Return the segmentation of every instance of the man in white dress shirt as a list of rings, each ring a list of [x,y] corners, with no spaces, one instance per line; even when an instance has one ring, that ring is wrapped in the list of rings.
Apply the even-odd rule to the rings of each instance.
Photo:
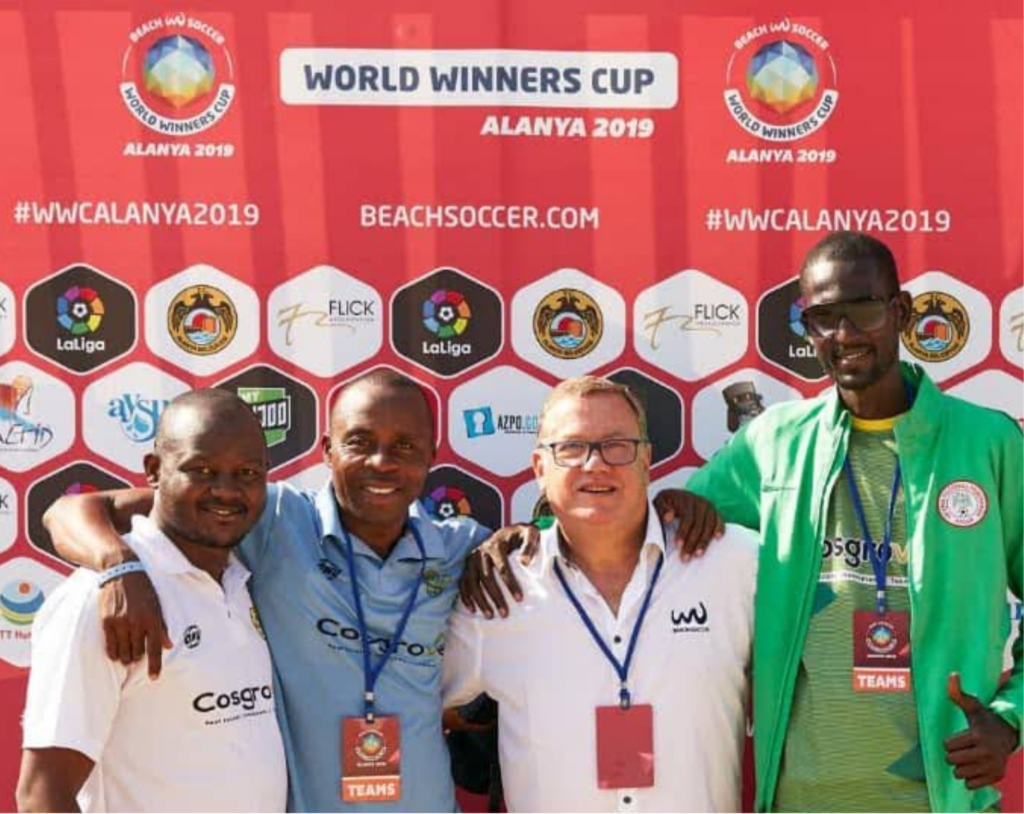
[[[151,514],[134,517],[132,531],[124,538],[139,560],[99,573],[83,569],[70,576],[47,600],[34,623],[32,665],[24,721],[24,750],[17,794],[19,811],[284,811],[287,789],[285,756],[276,718],[270,655],[246,585],[249,574],[231,551],[259,518],[265,502],[267,461],[262,429],[250,408],[233,394],[217,389],[192,391],[176,398],[162,414],[153,452],[145,457],[146,480],[156,490]],[[104,580],[144,567],[157,591],[171,643],[159,681],[148,678],[145,661],[127,665],[108,659],[96,602]]]
[[[700,558],[685,562],[665,550],[666,534],[647,498],[650,451],[643,408],[626,386],[588,375],[564,381],[554,389],[540,413],[539,442],[533,456],[534,474],[558,521],[542,535],[539,554],[527,565],[510,560],[525,597],[506,618],[487,619],[458,606],[451,620],[444,661],[445,705],[460,704],[485,691],[499,702],[500,756],[508,806],[511,811],[633,811],[738,810],[757,557],[756,540],[734,526]]]

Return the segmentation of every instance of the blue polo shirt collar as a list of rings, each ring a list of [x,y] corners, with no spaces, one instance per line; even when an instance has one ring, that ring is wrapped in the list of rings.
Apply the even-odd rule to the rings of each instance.
[[[322,548],[332,537],[340,543],[344,538],[340,516],[335,498],[332,481],[328,481],[317,493],[314,501],[321,535],[320,543]],[[430,515],[420,502],[416,501],[411,505],[407,522],[414,524],[419,532],[428,559],[446,559],[446,550],[443,539]],[[389,559],[420,559],[413,535],[406,529],[393,550]],[[353,534],[352,538],[354,555],[380,559],[378,555],[357,536]]]

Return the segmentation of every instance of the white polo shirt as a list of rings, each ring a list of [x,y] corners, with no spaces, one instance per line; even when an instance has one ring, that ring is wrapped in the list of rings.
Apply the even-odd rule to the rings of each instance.
[[[285,811],[287,784],[285,757],[276,719],[270,656],[246,586],[249,573],[232,555],[221,584],[193,565],[147,518],[136,517],[126,541],[143,563],[158,595],[174,648],[164,653],[160,679],[150,681],[145,660],[126,667],[107,658],[98,613],[98,574],[81,568],[48,597],[34,622],[31,672],[24,718],[24,748],[64,747],[81,752],[97,764],[77,798],[83,811]]]
[[[649,505],[646,541],[616,617],[583,573],[559,554],[556,526],[542,533],[539,553],[527,567],[513,557],[511,565],[525,595],[505,619],[468,613],[460,603],[452,616],[444,656],[444,704],[448,706],[464,703],[485,691],[499,703],[499,747],[506,801],[510,811],[739,811],[741,771],[757,562],[757,542],[748,530],[729,525],[702,557],[683,564],[674,547],[666,552],[663,533],[654,508]],[[618,661],[624,662],[630,637],[658,558],[666,557],[636,647],[627,682],[635,704],[653,704],[655,786],[641,789],[601,790],[597,780],[595,707],[618,704],[619,681],[615,670],[599,649],[556,578],[553,566],[556,558],[571,588]]]

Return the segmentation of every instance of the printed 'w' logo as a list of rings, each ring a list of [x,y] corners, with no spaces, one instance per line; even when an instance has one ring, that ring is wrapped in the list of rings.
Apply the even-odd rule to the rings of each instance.
[[[703,602],[700,602],[698,606],[684,611],[671,611],[671,617],[674,628],[684,625],[704,625],[707,621],[707,610]]]

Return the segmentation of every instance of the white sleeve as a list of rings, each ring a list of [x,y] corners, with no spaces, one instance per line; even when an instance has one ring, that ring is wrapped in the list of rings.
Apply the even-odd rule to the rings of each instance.
[[[443,660],[442,700],[444,707],[458,706],[474,699],[487,688],[483,687],[482,673],[484,638],[479,619],[468,611],[458,602],[449,617]]]
[[[59,747],[73,749],[98,762],[108,739],[117,713],[122,689],[129,669],[107,657],[97,608],[98,592],[95,573],[74,574],[48,598],[37,616],[32,629],[32,661],[23,724],[23,747],[28,748]]]

